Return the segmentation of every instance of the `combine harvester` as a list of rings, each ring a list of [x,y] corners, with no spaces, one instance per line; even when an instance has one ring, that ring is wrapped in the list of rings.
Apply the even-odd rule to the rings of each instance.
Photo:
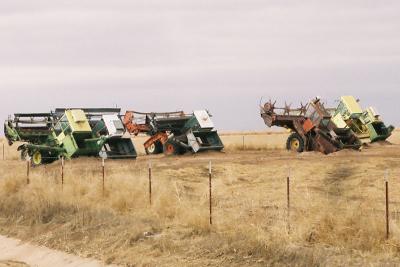
[[[379,141],[383,141],[390,137],[394,128],[392,125],[388,126],[381,120],[380,115],[376,112],[374,108],[370,107],[363,111],[357,100],[352,96],[342,96],[339,104],[336,109],[330,109],[332,113],[332,120],[338,128],[348,128],[352,130],[363,143],[367,143]]]
[[[297,109],[291,109],[289,105],[285,105],[285,108],[276,108],[274,103],[270,101],[261,108],[261,116],[268,127],[277,126],[287,128],[293,133],[288,137],[286,145],[287,149],[299,152],[308,151],[318,151],[327,154],[332,153],[347,148],[358,149],[361,147],[361,143],[357,136],[348,128],[339,128],[333,123],[331,115],[318,98],[305,105]],[[276,113],[276,109],[283,112]]]
[[[146,113],[131,111],[127,111],[123,118],[123,122],[128,132],[134,135],[141,133],[145,134],[150,137],[144,144],[145,150],[147,154],[156,154],[163,153],[167,155],[174,155],[183,154],[189,151],[193,153],[210,150],[221,151],[224,146],[216,130],[207,110],[193,111],[193,114],[186,114],[182,111],[162,113]]]
[[[130,136],[125,137],[125,129],[120,117],[121,109],[117,108],[79,108],[84,111],[87,118],[93,134],[96,137],[106,136],[107,140],[102,150],[102,157],[113,159],[118,159],[137,158],[137,152]],[[69,109],[61,108],[57,108],[54,113],[59,117]]]
[[[16,142],[25,142],[17,148],[21,153],[21,159],[31,158],[33,166],[52,162],[63,156],[68,159],[81,156],[100,156],[112,158],[136,158],[137,155],[131,140],[122,139],[121,127],[117,127],[118,123],[114,120],[115,118],[121,122],[118,116],[107,117],[106,115],[97,121],[91,120],[92,127],[83,109],[59,109],[55,112],[47,113],[19,114],[14,114],[14,118],[6,121],[4,127],[5,135],[10,145]],[[114,145],[121,142],[124,145]],[[122,151],[121,146],[125,148]]]

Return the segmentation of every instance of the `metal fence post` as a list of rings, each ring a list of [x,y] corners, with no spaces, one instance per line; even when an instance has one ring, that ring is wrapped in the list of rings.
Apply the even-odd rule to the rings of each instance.
[[[106,159],[102,158],[102,194],[104,198],[105,195],[105,160]]]
[[[386,238],[389,239],[390,235],[390,230],[389,219],[390,221],[389,214],[389,191],[388,174],[388,170],[386,170],[385,175],[385,188],[386,212]]]
[[[288,168],[287,185],[287,223],[288,231],[290,234],[290,167]]]
[[[61,157],[61,185],[63,191],[64,179],[64,157]]]
[[[149,161],[148,170],[149,187],[149,203],[151,207],[152,204],[152,168],[151,161]]]
[[[27,176],[26,183],[29,184],[30,184],[30,160],[31,162],[30,157],[27,161]]]
[[[211,226],[212,224],[212,163],[213,162],[209,161],[209,222]]]

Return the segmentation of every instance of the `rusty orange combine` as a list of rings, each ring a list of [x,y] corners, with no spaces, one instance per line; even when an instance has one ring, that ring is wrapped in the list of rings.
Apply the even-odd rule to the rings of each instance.
[[[327,154],[346,148],[358,149],[361,145],[360,141],[354,133],[349,128],[338,128],[332,121],[330,112],[324,106],[318,98],[296,109],[291,109],[288,104],[283,108],[276,108],[274,103],[270,101],[261,108],[261,116],[268,127],[276,126],[288,129],[292,132],[287,141],[286,145],[287,149],[299,152],[308,151],[318,151]],[[282,110],[278,114],[276,110]]]

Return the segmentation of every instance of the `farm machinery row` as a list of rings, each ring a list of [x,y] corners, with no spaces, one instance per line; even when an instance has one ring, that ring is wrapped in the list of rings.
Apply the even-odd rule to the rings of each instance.
[[[291,133],[287,139],[286,148],[297,152],[310,151],[318,151],[327,154],[348,148],[355,149],[360,149],[363,145],[371,142],[382,141],[386,140],[391,134],[394,129],[394,126],[386,126],[375,109],[370,107],[363,111],[358,100],[351,96],[341,96],[339,104],[336,108],[326,108],[319,98],[314,99],[306,105],[301,104],[301,107],[293,109],[287,103],[284,108],[275,107],[276,102],[269,101],[261,107],[261,116],[268,127],[276,126],[288,129]]]
[[[207,111],[196,111],[192,114],[186,114],[182,112],[162,113],[150,113],[128,112],[123,116],[120,115],[121,110],[116,108],[86,109],[78,108],[58,108],[54,112],[44,113],[18,113],[8,119],[4,125],[4,132],[10,146],[16,142],[23,142],[18,148],[22,159],[30,158],[33,165],[50,163],[62,157],[69,159],[81,156],[90,156],[114,159],[134,159],[138,156],[131,135],[145,134],[150,137],[145,144],[145,149],[148,154],[164,153],[168,155],[177,154],[182,154],[189,151],[193,153],[209,150],[223,150],[223,145]],[[146,117],[144,121],[140,121],[142,115]],[[141,115],[134,119],[133,114]]]

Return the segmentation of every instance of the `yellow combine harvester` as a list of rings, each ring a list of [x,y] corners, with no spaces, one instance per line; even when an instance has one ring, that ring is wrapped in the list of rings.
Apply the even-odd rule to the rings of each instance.
[[[339,104],[336,109],[331,109],[333,113],[332,116],[332,121],[340,128],[348,128],[352,130],[363,143],[373,142],[385,140],[392,135],[391,134],[394,129],[393,125],[386,126],[374,108],[370,107],[363,111],[358,101],[352,96],[342,96]]]

